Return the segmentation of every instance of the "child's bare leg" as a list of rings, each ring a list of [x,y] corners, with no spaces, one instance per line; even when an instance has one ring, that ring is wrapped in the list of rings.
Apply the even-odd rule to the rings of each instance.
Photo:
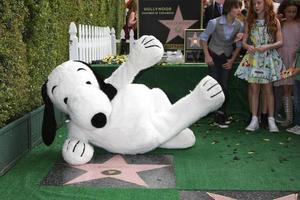
[[[263,88],[265,92],[265,95],[267,99],[267,103],[268,115],[269,115],[268,120],[269,131],[272,132],[277,132],[279,131],[276,125],[274,117],[274,99],[273,88],[272,83],[267,83],[269,84],[265,84],[264,83]]]
[[[273,87],[271,83],[267,83],[269,84],[263,84],[263,88],[266,104],[267,106],[266,107],[268,111],[268,116],[270,117],[274,117],[274,100]]]
[[[250,98],[249,97],[250,101],[250,107],[252,116],[257,116],[259,101],[260,85],[261,84],[254,83],[250,83],[250,93],[252,94]]]

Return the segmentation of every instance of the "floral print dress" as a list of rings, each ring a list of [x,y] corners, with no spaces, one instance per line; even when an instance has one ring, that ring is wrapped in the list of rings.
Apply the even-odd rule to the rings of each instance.
[[[235,74],[238,78],[243,79],[251,83],[255,83],[264,84],[276,81],[282,79],[281,75],[281,71],[285,69],[283,62],[276,49],[271,49],[262,53],[256,52],[252,55],[247,52],[243,58],[236,71]],[[256,20],[255,26],[252,29],[250,35],[250,40],[249,44],[251,44],[255,47],[258,47],[262,45],[267,44],[273,43],[273,37],[269,34],[267,30],[267,26],[265,25],[264,20]]]

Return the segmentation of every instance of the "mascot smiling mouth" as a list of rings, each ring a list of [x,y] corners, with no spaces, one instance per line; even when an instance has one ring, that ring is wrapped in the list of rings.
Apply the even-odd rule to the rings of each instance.
[[[195,143],[195,136],[189,126],[202,117],[219,108],[223,103],[225,98],[221,86],[211,77],[205,76],[198,84],[193,91],[173,104],[171,104],[166,94],[158,88],[151,89],[142,84],[132,84],[133,80],[139,72],[152,66],[159,62],[163,55],[164,50],[162,45],[154,36],[143,36],[136,40],[127,61],[115,70],[109,78],[103,80],[93,73],[88,64],[80,61],[68,61],[58,66],[51,72],[42,88],[42,94],[45,105],[42,134],[45,145],[51,145],[55,139],[56,125],[53,105],[70,116],[70,123],[68,123],[68,136],[63,145],[62,153],[66,162],[73,165],[80,165],[88,162],[93,158],[94,150],[92,145],[100,147],[112,153],[129,154],[141,154],[157,148],[182,149],[192,147]]]

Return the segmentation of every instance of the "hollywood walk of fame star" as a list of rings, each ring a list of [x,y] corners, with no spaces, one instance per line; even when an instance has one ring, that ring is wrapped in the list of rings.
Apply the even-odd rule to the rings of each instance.
[[[274,199],[275,200],[297,200],[298,198],[298,194],[292,194],[282,197]]]
[[[236,199],[225,196],[213,193],[211,193],[207,192],[207,194],[215,200],[238,200]],[[273,199],[276,200],[297,200],[298,196],[298,194],[289,194],[291,195],[287,195],[279,198]]]
[[[175,16],[173,20],[159,20],[160,24],[161,23],[170,29],[166,43],[170,41],[176,37],[177,36],[181,37],[182,39],[184,36],[184,31],[198,21],[199,20],[184,20],[179,6],[178,5]]]
[[[215,200],[237,200],[233,198],[232,198],[217,194],[207,192],[207,194]]]
[[[170,165],[145,164],[128,164],[121,155],[116,155],[111,158],[105,162],[100,164],[87,164],[79,166],[71,166],[74,168],[80,169],[86,171],[85,173],[63,184],[66,185],[83,182],[97,179],[108,178],[112,178],[128,182],[147,187],[148,186],[144,181],[138,174],[138,172],[146,171],[165,167]]]
[[[190,43],[189,47],[200,47],[200,38],[198,37],[196,32],[195,31],[192,37],[190,37],[186,38],[190,41]]]

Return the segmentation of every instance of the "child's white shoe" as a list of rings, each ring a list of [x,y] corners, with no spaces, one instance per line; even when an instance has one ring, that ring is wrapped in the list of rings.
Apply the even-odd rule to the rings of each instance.
[[[279,130],[275,122],[275,121],[274,117],[268,117],[268,121],[269,131],[272,132],[279,132]]]
[[[257,116],[252,116],[251,122],[250,123],[246,128],[245,130],[253,132],[254,131],[258,129],[259,128],[259,124]]]
[[[285,131],[287,131],[291,133],[293,133],[299,135],[300,135],[300,126],[299,125],[295,125],[295,126],[290,128]]]

